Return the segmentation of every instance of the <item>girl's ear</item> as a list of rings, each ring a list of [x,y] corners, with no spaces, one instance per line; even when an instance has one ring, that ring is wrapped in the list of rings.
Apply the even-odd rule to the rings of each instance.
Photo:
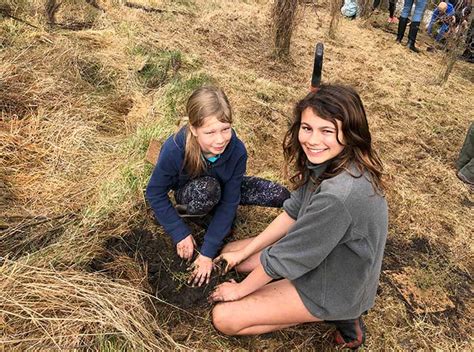
[[[197,137],[197,132],[195,128],[193,126],[189,125],[189,128],[191,132],[194,137]]]

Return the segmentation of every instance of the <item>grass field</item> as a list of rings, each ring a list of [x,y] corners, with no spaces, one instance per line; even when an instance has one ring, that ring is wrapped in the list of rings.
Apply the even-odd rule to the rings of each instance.
[[[426,51],[432,41],[422,32],[418,41],[422,52],[417,55],[394,43],[396,25],[386,23],[385,13],[374,14],[367,20],[340,20],[333,39],[329,35],[329,1],[300,2],[289,58],[279,59],[274,56],[270,0],[134,0],[141,8],[127,6],[125,1],[113,0],[89,1],[77,0],[63,1],[52,17],[45,14],[45,0],[0,0],[0,10],[16,18],[0,17],[0,350],[97,349],[108,351],[178,349],[331,350],[331,325],[305,325],[262,336],[237,338],[221,336],[213,329],[206,305],[182,309],[156,297],[148,275],[150,268],[139,249],[132,255],[111,255],[109,244],[123,241],[136,231],[158,237],[166,235],[155,222],[142,194],[153,167],[144,160],[150,139],[163,140],[175,130],[184,114],[184,102],[194,89],[208,82],[223,87],[235,111],[235,128],[249,151],[248,174],[269,178],[290,185],[284,178],[281,142],[295,102],[309,90],[315,43],[325,42],[324,82],[337,82],[355,86],[364,101],[375,146],[384,162],[390,215],[389,235],[377,303],[365,318],[368,328],[367,350],[472,350],[473,203],[473,191],[457,179],[454,165],[470,122],[474,100],[474,71],[471,63],[457,61],[445,85],[436,84],[446,67],[443,51]],[[236,236],[242,239],[259,233],[279,211],[249,207],[239,209]],[[107,258],[107,270],[97,271],[97,258]]]

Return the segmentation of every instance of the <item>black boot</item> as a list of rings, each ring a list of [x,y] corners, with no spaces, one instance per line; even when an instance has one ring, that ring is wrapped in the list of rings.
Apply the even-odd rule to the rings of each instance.
[[[408,18],[399,17],[398,29],[396,42],[401,43],[402,40],[405,32],[408,21]]]
[[[421,51],[415,47],[416,37],[419,29],[420,23],[421,22],[412,22],[410,26],[410,30],[408,36],[408,40],[407,45],[409,49],[416,53],[418,53]]]
[[[347,320],[331,321],[326,321],[329,323],[335,324],[336,328],[334,338],[334,342],[338,349],[343,348],[349,348],[355,350],[365,343],[366,335],[366,328],[361,316],[356,319]]]

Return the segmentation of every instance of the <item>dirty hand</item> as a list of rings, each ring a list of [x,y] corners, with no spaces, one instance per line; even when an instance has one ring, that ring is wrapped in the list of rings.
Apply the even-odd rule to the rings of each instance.
[[[196,243],[192,235],[190,234],[184,239],[177,243],[177,252],[178,256],[184,259],[191,260],[193,255],[194,249],[196,245]]]
[[[214,302],[218,302],[233,301],[238,300],[243,297],[239,290],[240,284],[233,280],[228,281],[230,282],[225,282],[217,286],[211,294],[209,299]]]
[[[224,269],[224,274],[228,272],[231,269],[242,262],[242,261],[246,259],[244,253],[240,250],[236,250],[238,251],[234,251],[223,253],[216,258],[214,259],[214,263],[218,263],[222,261],[224,261],[227,263],[225,268]]]
[[[196,286],[201,287],[204,282],[207,284],[209,283],[212,270],[213,266],[213,262],[211,258],[204,256],[200,254],[197,258],[192,265],[193,272],[192,272],[191,276],[188,281],[188,284],[192,283],[192,286]]]

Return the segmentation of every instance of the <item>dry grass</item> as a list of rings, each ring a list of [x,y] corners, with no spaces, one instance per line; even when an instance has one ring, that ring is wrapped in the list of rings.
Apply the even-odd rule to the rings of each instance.
[[[53,349],[65,350],[69,349],[90,348],[98,345],[104,347],[111,337],[118,342],[122,341],[124,347],[152,351],[177,346],[167,334],[160,335],[161,330],[154,314],[147,310],[150,306],[148,295],[140,290],[141,286],[131,287],[124,281],[112,281],[100,275],[71,270],[58,271],[28,265],[28,260],[20,261],[12,261],[4,259],[0,268],[1,288],[0,292],[1,306],[0,311],[3,324],[3,332],[0,342],[6,349],[32,349],[42,350]]]
[[[57,23],[92,23],[89,30],[72,31],[46,25],[43,1],[6,1],[13,14],[41,28],[37,29],[7,18],[0,22],[0,232],[1,249],[0,346],[11,349],[86,345],[93,349],[155,349],[180,348],[175,343],[198,349],[270,349],[285,348],[329,350],[329,327],[308,325],[265,336],[236,339],[220,336],[212,330],[207,310],[185,312],[161,305],[146,293],[145,268],[123,257],[116,257],[111,268],[117,281],[91,272],[91,260],[104,253],[104,244],[109,238],[123,236],[135,227],[144,227],[162,236],[162,230],[151,222],[142,194],[151,170],[143,160],[149,139],[162,140],[174,130],[183,112],[185,98],[194,88],[209,81],[221,85],[228,94],[236,114],[236,127],[249,152],[248,173],[283,182],[281,141],[293,103],[309,89],[315,42],[325,38],[324,82],[341,82],[355,86],[365,103],[375,143],[386,166],[390,212],[390,231],[384,269],[395,271],[412,266],[425,275],[414,277],[420,287],[435,287],[453,300],[456,309],[440,314],[415,314],[384,274],[376,306],[367,317],[370,350],[415,350],[420,349],[469,350],[472,336],[470,286],[472,267],[472,192],[455,177],[454,164],[470,120],[474,96],[472,66],[457,60],[443,88],[434,83],[442,67],[442,54],[425,52],[429,39],[420,33],[420,56],[394,44],[394,28],[384,23],[385,15],[374,15],[361,27],[359,21],[340,20],[336,40],[327,37],[331,18],[328,5],[302,6],[286,62],[274,59],[270,19],[271,1],[135,0],[137,4],[166,10],[161,14],[130,8],[117,1],[99,1],[104,13],[82,1],[65,2],[56,15]],[[236,236],[243,238],[259,233],[275,214],[262,208],[240,209]],[[160,310],[158,315],[147,302],[151,300]]]

